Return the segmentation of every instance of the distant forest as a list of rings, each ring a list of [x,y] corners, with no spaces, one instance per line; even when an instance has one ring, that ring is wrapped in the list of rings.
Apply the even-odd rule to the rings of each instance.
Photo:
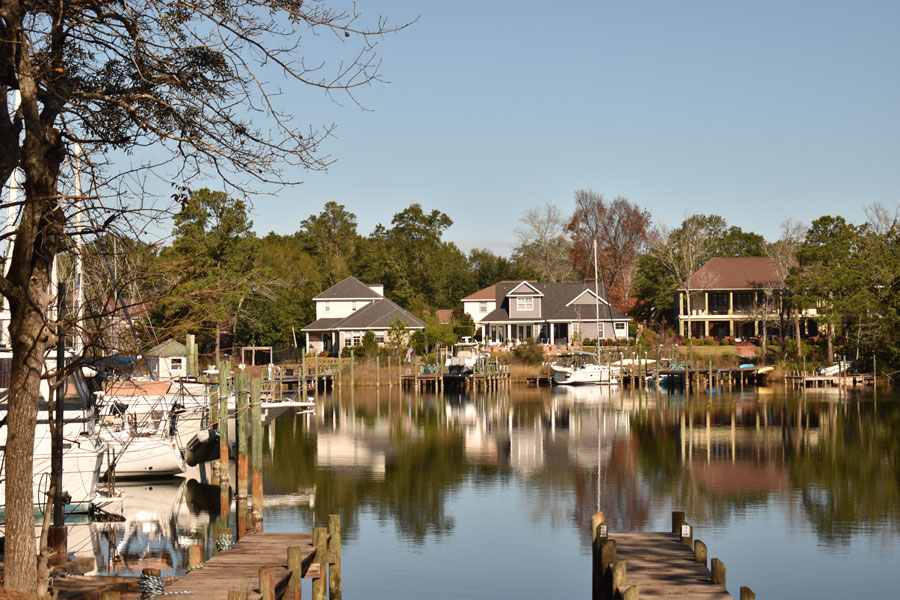
[[[383,283],[386,296],[428,321],[437,309],[460,309],[460,299],[499,280],[593,281],[592,242],[597,240],[600,278],[608,288],[611,301],[648,331],[662,332],[672,326],[675,289],[711,257],[769,256],[777,264],[782,282],[772,293],[786,315],[796,315],[798,307],[819,306],[819,329],[848,357],[877,355],[892,366],[900,364],[900,224],[897,213],[877,204],[866,209],[867,222],[857,226],[838,216],[822,216],[807,226],[789,220],[782,225],[780,239],[768,241],[715,215],[688,215],[676,229],[655,223],[650,212],[621,197],[610,199],[587,189],[576,192],[573,203],[565,208],[551,204],[522,213],[516,231],[517,245],[509,258],[481,248],[465,253],[443,236],[453,222],[449,215],[414,203],[365,236],[358,233],[356,216],[343,205],[329,201],[321,211],[300,222],[295,234],[255,236],[246,203],[219,191],[201,189],[190,192],[176,216],[170,244],[162,246],[144,245],[134,240],[106,238],[93,244],[85,263],[85,299],[114,298],[117,292],[128,302],[142,343],[193,332],[205,345],[224,335],[229,345],[292,346],[302,327],[316,318],[312,297],[351,274],[369,283]]]

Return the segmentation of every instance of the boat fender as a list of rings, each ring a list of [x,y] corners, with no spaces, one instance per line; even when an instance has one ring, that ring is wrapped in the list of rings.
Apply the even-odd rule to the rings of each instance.
[[[198,432],[188,443],[185,448],[185,460],[188,466],[195,466],[203,462],[206,462],[219,456],[219,435],[217,431],[213,429],[209,429]]]

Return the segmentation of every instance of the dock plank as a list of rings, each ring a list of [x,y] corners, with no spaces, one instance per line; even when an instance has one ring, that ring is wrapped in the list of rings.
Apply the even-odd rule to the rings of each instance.
[[[671,533],[636,532],[618,533],[610,533],[610,538],[616,541],[617,559],[626,561],[626,580],[628,586],[637,585],[641,599],[662,599],[671,600],[697,598],[703,600],[724,600],[733,598],[722,586],[711,583],[709,569],[701,563],[694,562],[692,549],[679,541],[679,536]]]

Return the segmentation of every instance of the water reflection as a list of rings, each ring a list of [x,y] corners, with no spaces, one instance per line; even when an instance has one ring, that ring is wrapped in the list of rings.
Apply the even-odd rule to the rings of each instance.
[[[524,587],[519,597],[589,594],[589,521],[599,506],[615,529],[665,529],[670,510],[686,510],[689,520],[712,538],[712,548],[729,563],[729,580],[777,598],[813,594],[802,582],[844,564],[829,562],[853,543],[875,589],[900,554],[900,414],[897,397],[760,390],[692,396],[593,387],[569,389],[517,389],[473,395],[414,395],[393,388],[356,390],[321,397],[314,413],[284,413],[267,426],[264,442],[265,529],[307,531],[336,512],[342,516],[348,563],[343,574],[348,596],[358,581],[358,594],[398,594],[388,572],[403,569],[404,598],[435,594],[429,583],[449,571],[479,569],[478,549],[490,550],[491,568],[478,583],[478,596],[504,595],[509,589],[490,586],[529,574],[514,562],[541,552],[547,571],[559,572],[567,590]],[[234,516],[219,515],[219,488],[188,481],[132,488],[129,522],[105,526],[94,550],[107,572],[135,572],[148,565],[178,574],[184,571],[188,544],[199,542],[210,555],[216,523],[234,526]],[[768,554],[772,537],[801,567],[784,567],[783,578]],[[448,598],[472,593],[462,582],[441,592]],[[384,580],[384,590],[368,589],[373,580]],[[822,583],[819,594],[827,597],[833,583]],[[545,548],[565,549],[549,558]],[[362,554],[353,565],[354,550]]]
[[[342,513],[349,538],[353,539],[357,515],[364,511],[394,525],[399,535],[414,543],[453,533],[454,518],[447,508],[448,498],[466,482],[517,481],[529,486],[532,515],[559,523],[568,522],[581,533],[598,505],[606,512],[615,528],[649,528],[667,507],[683,508],[697,522],[714,524],[753,505],[765,505],[771,497],[796,498],[823,544],[845,544],[857,530],[875,530],[896,537],[900,513],[900,414],[896,401],[873,402],[865,398],[749,392],[690,397],[631,392],[605,387],[503,392],[474,395],[419,396],[371,390],[324,397],[314,416],[287,415],[273,422],[265,473],[267,485],[277,494],[316,492],[314,506],[305,508],[305,520],[320,523],[335,509]]]

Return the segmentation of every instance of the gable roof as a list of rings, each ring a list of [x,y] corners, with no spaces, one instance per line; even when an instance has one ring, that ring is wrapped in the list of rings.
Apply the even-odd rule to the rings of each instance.
[[[344,330],[388,329],[398,318],[405,323],[408,329],[425,329],[425,323],[387,298],[380,297],[377,301],[368,304],[344,318],[325,318],[319,319],[302,328],[302,332]]]
[[[313,298],[314,301],[319,300],[354,300],[379,299],[383,297],[368,286],[353,276],[350,276],[325,290]]]
[[[170,357],[187,356],[187,350],[186,345],[179,342],[172,338],[171,338],[145,352],[144,355],[158,357]]]
[[[573,300],[588,291],[592,296],[594,291],[594,282],[582,283],[550,283],[530,282],[532,286],[542,294],[541,315],[538,319],[534,317],[510,318],[508,310],[508,304],[504,301],[510,293],[521,282],[501,282],[495,285],[497,308],[482,318],[480,322],[514,322],[555,321],[596,320],[596,309],[594,304],[572,304]],[[599,287],[601,300],[599,317],[601,321],[617,320],[629,320],[628,316],[606,302],[606,289],[602,283]]]
[[[774,263],[769,257],[713,257],[692,275],[688,282],[691,289],[696,290],[730,290],[745,289],[752,290],[767,287],[776,287],[780,285]],[[682,285],[678,288],[683,290],[687,288]]]
[[[462,302],[471,301],[476,301],[495,300],[496,296],[496,285],[491,285],[469,295],[463,298],[462,297]]]
[[[544,294],[533,284],[526,281],[522,281],[506,294],[508,296],[543,296]]]

